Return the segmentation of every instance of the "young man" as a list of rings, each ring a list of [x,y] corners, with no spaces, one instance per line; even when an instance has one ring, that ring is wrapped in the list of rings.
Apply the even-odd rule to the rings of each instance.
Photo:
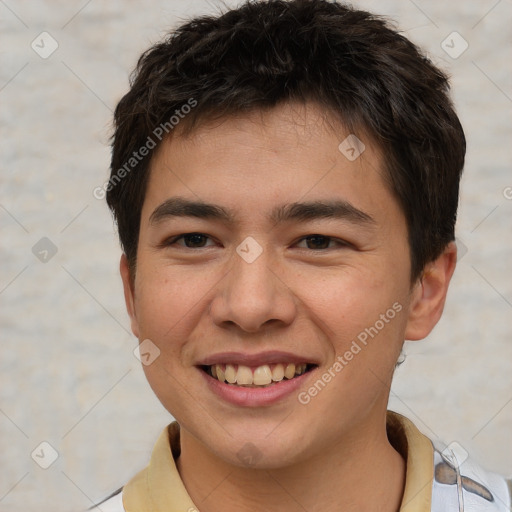
[[[220,16],[196,18],[144,53],[132,78],[131,88],[116,107],[111,172],[106,198],[116,220],[124,253],[120,264],[127,306],[148,381],[161,402],[176,419],[159,437],[148,465],[116,494],[98,506],[103,511],[227,512],[338,511],[506,511],[511,505],[506,479],[482,469],[450,447],[435,447],[408,419],[387,410],[390,385],[403,342],[425,338],[439,320],[456,260],[454,237],[459,182],[465,155],[465,136],[449,99],[447,78],[406,39],[373,15],[324,0],[251,2]]]

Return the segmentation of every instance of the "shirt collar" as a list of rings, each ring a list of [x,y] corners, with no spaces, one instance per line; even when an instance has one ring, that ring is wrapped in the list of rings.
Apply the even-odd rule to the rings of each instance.
[[[427,437],[423,435],[409,419],[395,412],[388,411],[386,424],[390,442],[393,446],[406,460],[406,478],[404,492],[399,512],[431,512],[431,507],[433,478],[434,472],[434,451],[432,443]]]
[[[188,494],[178,472],[175,462],[180,453],[180,431],[178,422],[172,422],[161,434],[154,447],[149,465],[130,480],[123,490],[123,504],[126,512],[150,511],[155,512],[197,512],[197,509]],[[430,512],[433,480],[433,447],[431,441],[420,432],[410,420],[389,410],[387,416],[387,426],[388,436],[392,445],[407,461],[406,479],[400,512]]]

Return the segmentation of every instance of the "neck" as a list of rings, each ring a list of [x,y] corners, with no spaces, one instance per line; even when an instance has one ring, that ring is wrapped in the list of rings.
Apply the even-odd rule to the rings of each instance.
[[[325,446],[313,456],[297,464],[276,469],[241,468],[230,464],[215,456],[185,430],[181,429],[181,454],[177,461],[177,467],[188,493],[202,512],[252,512],[257,509],[269,512],[291,511],[326,512],[361,512],[370,511],[395,512],[399,510],[405,483],[405,462],[389,443],[384,426],[380,431],[370,431],[358,428],[357,436],[354,432],[349,433],[335,446]]]

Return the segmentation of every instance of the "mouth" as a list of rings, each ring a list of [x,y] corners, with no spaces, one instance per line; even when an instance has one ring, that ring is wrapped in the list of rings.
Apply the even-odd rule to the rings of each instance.
[[[281,382],[293,380],[315,369],[318,365],[305,362],[301,363],[281,362],[279,363],[265,364],[257,366],[250,366],[239,364],[221,364],[201,365],[198,367],[210,377],[220,382],[234,387],[255,388],[266,388],[274,386]]]

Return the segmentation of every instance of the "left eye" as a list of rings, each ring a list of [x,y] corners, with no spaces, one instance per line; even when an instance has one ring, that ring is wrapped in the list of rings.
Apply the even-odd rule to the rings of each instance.
[[[184,246],[188,248],[200,248],[208,246],[206,243],[209,239],[211,242],[211,238],[204,234],[200,233],[186,233],[173,238],[166,242],[166,245],[179,245]],[[178,244],[177,242],[181,240],[183,243]]]
[[[334,247],[330,244],[336,244],[339,246],[345,246],[349,245],[341,240],[335,239],[331,237],[322,235],[315,234],[302,238],[298,243],[298,245],[304,243],[307,245],[301,247],[314,250],[328,249]]]

